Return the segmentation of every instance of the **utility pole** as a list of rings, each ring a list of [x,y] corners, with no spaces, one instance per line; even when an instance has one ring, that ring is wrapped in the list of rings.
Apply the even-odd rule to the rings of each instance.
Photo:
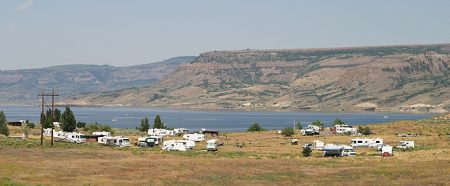
[[[41,96],[42,101],[41,104],[41,116],[44,115],[44,109],[45,97],[52,97],[51,110],[52,117],[51,122],[51,146],[53,146],[53,144],[54,138],[53,140],[54,125],[53,123],[55,118],[54,117],[54,98],[55,96],[59,96],[57,93],[56,95],[54,89],[52,89],[52,93],[48,94],[44,93],[44,90],[42,90],[41,94],[37,96]],[[42,116],[41,118],[41,146],[43,145],[43,141],[44,123],[45,122]]]

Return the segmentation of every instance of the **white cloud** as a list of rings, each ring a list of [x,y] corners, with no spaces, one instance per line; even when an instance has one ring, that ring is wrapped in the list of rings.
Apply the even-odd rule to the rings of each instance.
[[[22,4],[20,4],[20,5],[16,7],[16,11],[18,12],[22,12],[23,11],[27,8],[33,4],[33,0],[27,0]]]

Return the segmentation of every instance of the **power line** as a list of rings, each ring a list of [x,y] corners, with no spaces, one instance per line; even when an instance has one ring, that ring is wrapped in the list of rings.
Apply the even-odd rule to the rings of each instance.
[[[60,95],[58,94],[56,94],[54,90],[53,88],[51,93],[44,93],[44,90],[42,90],[41,94],[39,94],[37,95],[41,97],[41,147],[43,145],[43,141],[44,123],[45,123],[44,118],[42,115],[44,115],[44,106],[50,107],[49,106],[45,101],[45,97],[51,97],[51,111],[52,115],[51,126],[51,146],[53,146],[53,141],[54,141],[53,137],[54,127],[54,118],[55,120],[54,111],[54,98]]]

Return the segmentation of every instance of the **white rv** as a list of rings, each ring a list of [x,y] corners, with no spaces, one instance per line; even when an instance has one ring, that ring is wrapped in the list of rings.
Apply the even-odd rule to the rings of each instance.
[[[319,134],[320,132],[320,127],[318,126],[313,125],[309,125],[304,129],[303,129],[299,132],[301,132],[301,135],[306,136]]]
[[[388,145],[383,145],[381,149],[382,152],[381,153],[382,156],[393,156],[393,147]]]
[[[356,152],[354,151],[353,147],[345,145],[327,145],[323,147],[323,156],[328,157],[335,157],[352,156],[356,156]]]
[[[410,141],[404,140],[405,141],[400,141],[400,143],[397,147],[397,148],[402,149],[415,148],[415,144],[414,141]]]
[[[204,134],[192,133],[194,134],[184,134],[183,137],[184,140],[188,140],[198,142],[204,141]]]
[[[153,136],[175,136],[175,132],[173,130],[161,129],[148,129],[148,135]]]
[[[186,151],[193,150],[194,146],[195,148],[195,143],[194,141],[184,140],[168,140],[170,141],[165,141],[162,146],[162,149],[168,151]]]
[[[334,127],[336,135],[337,134],[345,134],[347,133],[356,134],[357,130],[358,129],[354,128],[351,126],[343,124],[344,125],[335,125]]]
[[[66,133],[65,138],[68,142],[79,143],[85,143],[86,141],[86,139],[83,134],[79,133]]]
[[[122,147],[131,147],[129,138],[127,138],[119,136],[115,137],[109,136],[105,136],[103,137],[99,137],[98,139],[98,143],[106,145]]]
[[[313,148],[318,150],[322,150],[325,145],[324,141],[319,140],[315,140],[314,142],[313,140],[312,147]]]
[[[207,151],[217,151],[218,149],[217,140],[213,139],[207,141],[207,146],[206,144]]]
[[[185,134],[189,132],[189,130],[185,128],[177,128],[173,130],[175,134],[175,135],[180,134]]]
[[[355,148],[360,147],[369,147],[374,148],[381,149],[381,148],[383,144],[383,139],[379,138],[372,139],[364,138],[356,138],[351,140],[351,146]]]
[[[92,135],[96,135],[101,136],[99,135],[107,136],[111,136],[111,132],[102,131],[100,132],[92,132]]]

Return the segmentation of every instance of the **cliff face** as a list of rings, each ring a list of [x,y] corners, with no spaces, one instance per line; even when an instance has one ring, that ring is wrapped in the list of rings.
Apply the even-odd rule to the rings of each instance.
[[[35,104],[37,95],[43,87],[49,91],[52,87],[63,97],[75,94],[90,92],[97,92],[121,89],[135,87],[147,86],[160,80],[161,78],[174,71],[179,64],[195,59],[192,57],[188,56],[174,58],[161,62],[125,67],[116,67],[105,65],[101,66],[95,65],[67,65],[35,69],[0,71],[0,103],[7,104]]]
[[[441,111],[448,109],[450,97],[450,45],[421,45],[413,46],[360,47],[354,48],[287,50],[259,50],[225,51],[203,53],[192,62],[181,65],[172,73],[165,78],[151,86],[134,89],[108,92],[97,94],[85,94],[72,97],[64,101],[66,103],[84,105],[118,105],[141,106],[161,106],[191,108],[211,108],[276,109],[286,109],[297,110],[302,109],[335,111],[340,110],[380,110],[395,111],[402,110]]]

